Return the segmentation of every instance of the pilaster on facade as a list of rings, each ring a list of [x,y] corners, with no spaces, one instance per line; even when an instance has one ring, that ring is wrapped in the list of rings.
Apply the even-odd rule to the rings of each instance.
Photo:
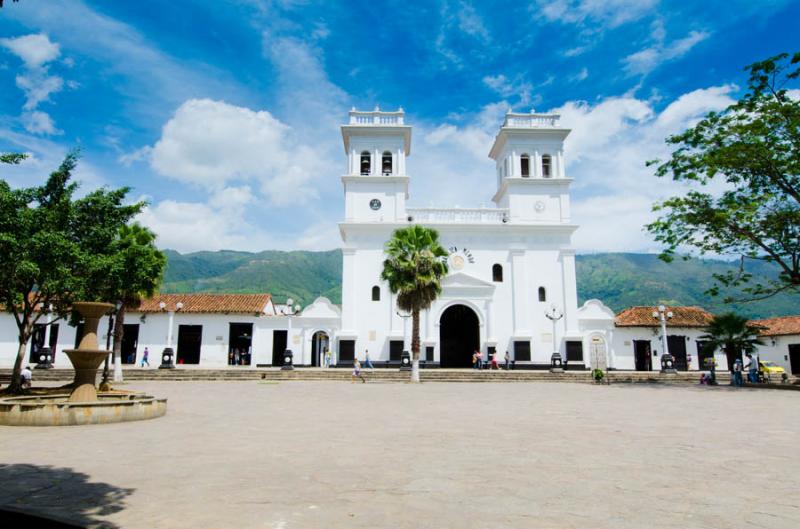
[[[576,279],[575,258],[576,253],[574,249],[569,248],[560,250],[559,258],[561,265],[561,282],[563,286],[564,311],[564,326],[567,333],[574,332],[578,333],[578,308]]]

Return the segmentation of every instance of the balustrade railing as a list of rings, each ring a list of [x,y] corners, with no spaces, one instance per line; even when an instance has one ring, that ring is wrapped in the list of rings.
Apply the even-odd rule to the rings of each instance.
[[[407,212],[414,222],[431,223],[481,223],[494,224],[507,222],[508,218],[508,210],[495,208],[408,208]]]
[[[560,116],[556,114],[518,114],[510,113],[506,115],[504,126],[508,127],[525,128],[532,128],[555,127],[557,124]]]
[[[349,112],[350,118],[350,124],[365,125],[404,125],[404,111],[400,110],[393,112],[386,112],[378,110],[374,111],[359,111],[353,110]]]

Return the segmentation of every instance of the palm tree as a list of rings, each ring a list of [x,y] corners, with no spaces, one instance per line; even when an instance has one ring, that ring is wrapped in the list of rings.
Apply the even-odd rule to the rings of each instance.
[[[142,297],[152,297],[160,285],[167,262],[166,255],[155,246],[156,235],[150,230],[136,223],[122,227],[114,244],[113,262],[109,279],[110,292],[108,298],[116,302],[118,307],[114,328],[113,354],[115,359],[114,382],[122,381],[121,352],[126,309],[138,303]]]
[[[428,309],[441,292],[441,280],[448,272],[446,261],[448,253],[439,243],[437,231],[418,225],[414,225],[407,228],[399,229],[394,232],[392,237],[385,245],[386,257],[380,279],[387,281],[391,292],[397,295],[397,307],[412,314],[412,369],[411,382],[419,382],[419,356],[420,350],[419,315],[421,310]]]
[[[715,316],[710,324],[703,330],[707,333],[697,339],[707,341],[707,346],[712,352],[720,349],[725,352],[729,365],[731,371],[733,359],[740,357],[742,353],[753,353],[757,350],[757,346],[765,344],[757,337],[761,328],[748,323],[747,319],[732,312]]]

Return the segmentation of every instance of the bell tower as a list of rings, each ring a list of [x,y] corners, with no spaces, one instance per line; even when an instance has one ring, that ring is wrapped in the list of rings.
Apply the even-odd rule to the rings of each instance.
[[[497,191],[493,198],[498,207],[507,209],[510,221],[518,223],[566,223],[570,221],[569,202],[569,185],[572,179],[566,177],[564,160],[563,143],[571,130],[557,126],[560,115],[535,113],[532,109],[531,113],[516,113],[508,111],[488,156],[496,161]]]
[[[381,111],[377,106],[374,111],[359,111],[354,108],[349,112],[349,124],[340,126],[347,160],[346,174],[342,177],[345,194],[345,222],[396,222],[406,219],[405,203],[408,196],[408,177],[406,173],[406,158],[410,153],[411,127],[404,124],[404,112],[402,108],[392,112]]]

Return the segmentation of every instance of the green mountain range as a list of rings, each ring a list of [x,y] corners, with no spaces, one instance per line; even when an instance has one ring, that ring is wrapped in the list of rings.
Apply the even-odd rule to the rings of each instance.
[[[636,305],[654,305],[658,303],[701,306],[713,312],[732,310],[751,318],[800,314],[800,294],[782,294],[766,300],[744,303],[724,304],[721,296],[716,298],[705,295],[704,291],[713,284],[712,273],[723,273],[736,267],[738,263],[716,260],[678,260],[667,264],[651,254],[619,253],[577,255],[577,283],[580,303],[592,298],[598,298],[615,311]],[[209,292],[224,293],[244,293],[269,292],[278,303],[290,296],[303,305],[310,303],[318,296],[325,296],[335,303],[341,303],[342,256],[340,250],[321,252],[295,251],[265,251],[256,253],[233,251],[201,252],[184,254],[167,249],[168,265],[162,292],[169,293]],[[750,270],[756,277],[774,275],[774,270],[765,263],[755,263]]]

